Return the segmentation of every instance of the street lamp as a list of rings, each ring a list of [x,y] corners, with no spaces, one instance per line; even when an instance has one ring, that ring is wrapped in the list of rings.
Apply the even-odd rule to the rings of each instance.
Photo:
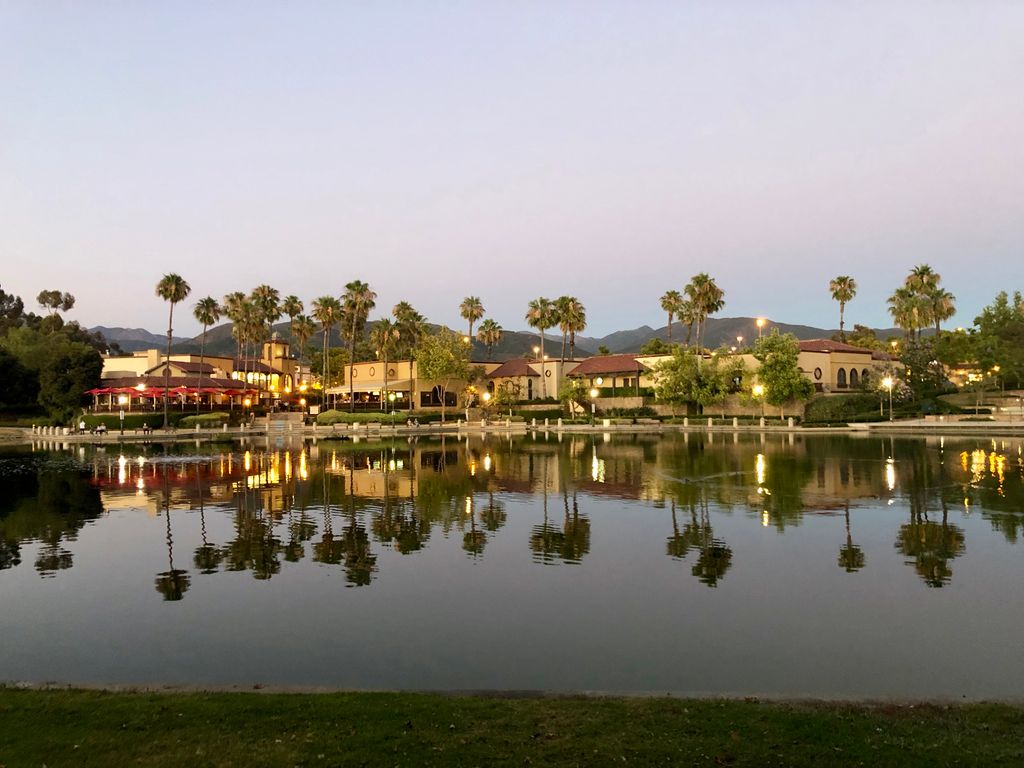
[[[762,331],[766,323],[766,319],[763,317],[758,317],[756,321],[756,325],[758,329],[758,339],[762,338]]]
[[[599,390],[596,388],[591,388],[589,393],[591,400],[592,421],[596,420],[596,400],[599,395]]]
[[[761,408],[761,417],[764,418],[764,402],[763,397],[765,392],[765,388],[763,384],[757,383],[752,388],[752,395],[760,402]]]
[[[394,406],[396,398],[395,392],[389,392],[388,399],[390,403],[392,417],[394,414]]]
[[[890,376],[886,376],[882,381],[883,387],[888,390],[889,404],[889,419],[891,423],[893,420],[893,413],[892,392],[894,384],[894,379]]]
[[[742,343],[744,338],[742,335],[738,335],[736,338],[737,343],[737,347],[742,347]]]

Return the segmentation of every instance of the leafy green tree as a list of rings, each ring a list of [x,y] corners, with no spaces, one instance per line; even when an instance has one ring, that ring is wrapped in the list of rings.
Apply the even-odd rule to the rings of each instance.
[[[670,405],[674,416],[677,406],[698,402],[701,390],[701,381],[698,355],[694,350],[676,347],[673,351],[671,358],[660,362],[654,366],[655,382],[654,391],[657,399]]]
[[[670,354],[675,345],[667,344],[658,336],[651,338],[640,347],[640,354],[653,356]]]
[[[21,298],[15,295],[7,293],[0,288],[0,336],[5,335],[9,329],[20,326],[24,321],[25,316],[24,309],[24,304]]]
[[[168,399],[170,366],[166,364],[170,359],[173,331],[173,314],[174,306],[185,299],[191,291],[189,284],[179,275],[175,273],[170,273],[163,276],[156,286],[156,295],[169,303],[169,322],[167,334],[167,349],[164,368],[164,391],[163,395],[164,417],[163,429],[167,429],[169,425],[168,412]]]
[[[782,407],[788,402],[807,400],[813,393],[814,389],[812,384],[799,369],[799,345],[796,338],[791,334],[779,334],[777,329],[773,329],[771,334],[758,339],[754,347],[754,356],[760,363],[757,373],[757,379],[764,388],[763,396],[766,403],[780,408],[780,418],[784,416]]]
[[[991,371],[998,365],[1000,377],[1008,388],[1020,388],[1024,379],[1024,297],[1018,290],[1011,297],[1005,292],[1000,292],[991,304],[985,307],[974,322],[977,329],[976,350],[976,360],[979,368],[984,371]]]
[[[436,381],[440,391],[442,424],[446,417],[446,393],[458,382],[468,380],[470,374],[469,367],[469,346],[463,340],[462,336],[443,326],[437,333],[424,336],[416,347],[415,354],[417,373],[420,379]]]
[[[89,346],[73,342],[65,342],[52,350],[46,362],[39,372],[39,402],[54,417],[64,422],[70,421],[82,405],[83,393],[99,385],[103,364],[101,356]]]
[[[846,342],[846,337],[844,327],[844,314],[846,304],[856,296],[857,288],[857,284],[855,279],[846,275],[841,275],[830,281],[829,288],[832,298],[839,303],[840,311],[839,334],[840,332],[841,341]]]

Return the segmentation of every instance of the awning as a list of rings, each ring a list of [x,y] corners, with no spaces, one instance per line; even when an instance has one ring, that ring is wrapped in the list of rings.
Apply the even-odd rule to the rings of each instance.
[[[382,379],[366,380],[357,380],[354,382],[353,391],[357,393],[376,393],[385,388],[385,381]],[[388,379],[386,383],[386,387],[388,391],[410,391],[411,387],[411,379]],[[327,394],[335,395],[346,394],[350,391],[348,383],[341,386],[331,387],[326,390]]]

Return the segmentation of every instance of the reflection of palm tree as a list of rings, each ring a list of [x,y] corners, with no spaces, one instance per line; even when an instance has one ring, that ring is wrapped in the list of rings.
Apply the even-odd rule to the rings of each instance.
[[[682,534],[669,539],[669,555],[675,557],[685,557],[691,547],[700,552],[697,559],[691,570],[692,574],[709,587],[716,587],[718,582],[731,566],[732,550],[722,540],[716,539],[711,526],[707,501],[702,491],[699,499],[700,517],[698,521],[696,506],[691,504],[691,522],[685,525]]]
[[[492,533],[497,531],[506,524],[507,515],[501,502],[496,502],[494,498],[493,491],[489,490],[488,495],[488,503],[481,511],[481,521],[484,527],[487,531]]]
[[[200,475],[197,471],[197,484],[199,496],[199,504],[202,544],[196,548],[194,555],[194,562],[197,569],[204,574],[210,574],[216,572],[223,560],[223,553],[219,547],[208,542],[205,518],[205,510]]]
[[[475,559],[479,556],[482,556],[486,541],[486,533],[476,528],[476,514],[472,495],[467,497],[469,504],[470,531],[463,534],[463,549]]]
[[[166,537],[169,565],[168,571],[159,573],[155,581],[156,590],[161,593],[165,601],[180,601],[190,586],[190,577],[186,571],[174,568],[173,557],[173,541],[171,525],[170,505],[168,480],[165,467],[164,478],[164,509],[166,521]]]
[[[542,490],[543,524],[533,527],[530,538],[530,547],[534,554],[533,561],[550,564],[554,562],[555,556],[563,547],[565,533],[549,523],[548,518],[547,483],[547,461],[543,462],[544,472]]]
[[[951,580],[953,572],[948,562],[964,552],[964,532],[957,526],[948,524],[947,513],[943,512],[941,524],[929,521],[926,512],[911,512],[910,523],[900,527],[895,545],[897,550],[912,560],[906,560],[907,564],[913,564],[916,571],[928,586],[938,588],[943,586]]]
[[[676,514],[676,507],[675,498],[670,499],[673,534],[667,539],[666,550],[667,555],[675,559],[683,560],[689,552],[690,544],[688,538],[681,533],[679,529]]]
[[[562,545],[560,554],[563,560],[568,563],[579,563],[584,555],[589,552],[590,538],[590,522],[586,515],[581,515],[579,510],[576,491],[574,489],[571,518],[569,509],[567,492],[563,489],[563,499],[565,510]]]
[[[376,568],[376,556],[371,552],[369,536],[365,528],[358,519],[355,504],[354,471],[354,461],[350,460],[348,464],[349,468],[348,500],[349,504],[349,523],[343,533],[344,565],[348,586],[364,586],[370,583],[373,572]]]
[[[838,565],[843,568],[846,572],[851,573],[863,568],[865,564],[865,555],[859,546],[853,544],[850,528],[849,515],[849,505],[845,505],[845,513],[846,544],[840,548],[838,559]]]

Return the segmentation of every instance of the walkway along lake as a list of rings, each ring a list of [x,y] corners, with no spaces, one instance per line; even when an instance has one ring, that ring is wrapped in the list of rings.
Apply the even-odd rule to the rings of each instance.
[[[602,691],[779,696],[1020,699],[1024,690],[1024,440],[1007,439],[677,434],[474,437],[427,440],[282,442],[275,446],[215,445],[72,445],[62,452],[11,446],[0,450],[0,681],[397,689]]]

